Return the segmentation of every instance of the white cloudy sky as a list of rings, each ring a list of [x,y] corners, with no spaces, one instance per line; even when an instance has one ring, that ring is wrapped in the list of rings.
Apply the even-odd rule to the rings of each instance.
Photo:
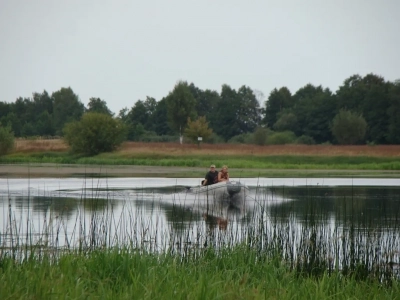
[[[293,92],[308,83],[324,86],[336,91],[345,79],[354,74],[364,75],[374,73],[392,81],[400,78],[400,0],[309,0],[254,1],[222,0],[147,0],[0,0],[0,101],[14,102],[17,97],[30,97],[33,92],[42,92],[45,88],[49,93],[70,86],[86,106],[90,97],[99,97],[107,102],[110,109],[117,113],[124,107],[131,108],[137,100],[150,96],[159,100],[170,92],[178,80],[192,82],[201,89],[212,89],[220,92],[222,84],[227,84],[236,89],[243,85],[262,92],[268,96],[272,89],[286,86]]]

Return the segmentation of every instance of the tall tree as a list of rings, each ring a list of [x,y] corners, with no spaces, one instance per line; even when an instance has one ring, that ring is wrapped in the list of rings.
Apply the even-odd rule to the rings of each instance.
[[[146,111],[146,116],[147,118],[144,124],[143,124],[145,129],[149,131],[155,131],[155,125],[154,127],[155,121],[155,111],[156,113],[158,103],[157,102],[155,98],[147,96],[145,101],[143,103],[144,106]]]
[[[387,111],[390,105],[389,92],[389,84],[382,77],[372,74],[368,74],[363,78],[363,82],[366,92],[362,107],[363,109],[363,115],[368,124],[367,135],[367,140],[379,144],[384,144],[388,143],[387,139],[387,135],[389,128],[389,117]]]
[[[78,121],[84,113],[85,108],[83,103],[79,99],[79,98],[73,91],[70,87],[66,88],[61,88],[60,90],[53,93],[52,96],[54,100],[53,109],[54,124],[56,135],[62,135],[62,130],[65,124],[72,121]]]
[[[303,99],[308,99],[312,98],[318,94],[324,92],[324,90],[322,86],[321,85],[317,86],[309,83],[303,87],[298,90],[293,96],[294,102],[294,104],[297,104],[299,102],[305,100]]]
[[[127,139],[132,141],[137,140],[139,139],[141,135],[145,132],[145,129],[143,125],[147,122],[148,117],[144,103],[140,100],[139,99],[127,114],[126,117],[125,124],[127,127]]]
[[[239,105],[238,110],[237,119],[241,133],[248,133],[252,132],[260,125],[261,119],[261,111],[259,103],[254,93],[248,86],[243,86],[238,89]]]
[[[102,100],[99,98],[91,97],[88,104],[87,112],[94,112],[106,114],[110,116],[113,116],[114,114],[108,107],[106,101]]]
[[[124,108],[120,110],[117,117],[121,122],[126,123],[128,119],[128,115],[129,111],[127,107],[124,107]]]
[[[391,84],[389,92],[389,98],[390,104],[387,113],[388,113],[389,121],[388,132],[387,137],[387,141],[392,144],[400,144],[400,79]]]
[[[213,118],[217,117],[215,113],[215,109],[220,99],[218,92],[207,89],[208,90],[202,90],[198,88],[192,83],[189,86],[190,89],[192,94],[196,100],[196,109],[198,117],[199,116],[205,116],[208,120],[212,121]]]
[[[186,81],[179,81],[175,86],[172,92],[166,97],[167,105],[167,113],[169,126],[182,137],[183,132],[185,127],[186,127],[188,118],[192,118],[192,119],[196,117],[195,109],[196,101],[191,92],[188,85]]]
[[[265,104],[264,117],[264,123],[271,129],[278,119],[279,114],[282,110],[290,108],[294,106],[294,101],[290,92],[288,88],[282,86],[279,90],[275,89],[271,92]]]
[[[16,100],[12,105],[12,112],[16,114],[18,117],[22,125],[32,120],[34,113],[32,107],[31,99],[29,98],[24,98],[20,97],[16,99]]]
[[[1,102],[0,100],[0,121],[1,119],[1,118],[6,116],[10,111],[11,113],[11,104],[5,102]]]
[[[362,77],[358,75],[354,75],[344,81],[344,83],[337,92],[337,109],[348,109],[354,112],[358,112],[362,114],[367,122],[368,126],[366,136],[368,141],[380,144],[383,143],[387,143],[387,133],[389,129],[389,118],[387,109],[390,105],[389,88],[390,84],[386,82],[382,77],[372,74],[367,74],[366,76]]]
[[[55,131],[53,118],[51,114],[46,110],[41,113],[38,116],[35,123],[35,126],[37,134],[41,136],[53,136],[55,135]]]
[[[31,123],[34,113],[32,109],[31,100],[27,98],[18,97],[15,102],[11,104],[11,110],[3,120],[6,124],[10,124],[13,131],[16,137],[24,136],[24,127],[27,123]]]
[[[157,108],[157,103],[155,99],[147,96],[145,101],[138,100],[128,113],[126,114],[126,118],[125,122],[128,128],[128,140],[136,140],[140,138],[140,136],[146,133],[146,131],[155,131],[154,115]]]
[[[131,123],[132,124],[136,125],[140,123],[143,125],[147,122],[148,116],[144,103],[142,100],[138,100],[131,109],[128,114],[128,117]]]
[[[10,124],[16,136],[48,135],[54,135],[54,130],[53,123],[47,120],[49,116],[52,120],[53,106],[53,100],[45,90],[43,93],[33,93],[33,98],[18,98],[15,102],[10,105],[7,115],[2,117],[0,122]]]
[[[354,112],[358,111],[358,112],[362,113],[362,105],[365,96],[365,92],[361,76],[356,74],[349,77],[349,78],[345,79],[343,85],[339,87],[338,91],[336,92],[337,100],[336,99],[337,106],[337,110],[344,109],[350,110]]]
[[[155,131],[157,135],[168,135],[173,134],[173,133],[169,126],[168,127],[167,106],[167,100],[166,98],[162,98],[157,104],[155,111],[152,118],[153,122],[154,130]]]
[[[17,114],[12,111],[5,116],[1,118],[1,124],[4,126],[9,126],[12,128],[11,129],[16,137],[20,137],[21,136],[21,132],[23,125],[23,124],[21,120]]]
[[[35,114],[38,115],[46,111],[51,115],[53,112],[53,103],[54,99],[50,96],[46,90],[45,90],[41,93],[33,93],[33,99]]]
[[[238,117],[239,103],[240,101],[236,91],[229,86],[225,84],[221,88],[220,100],[217,105],[216,110],[218,117],[214,119],[214,123],[212,127],[213,131],[217,134],[222,137],[227,141],[234,136],[242,133],[238,125],[237,118]]]
[[[260,122],[261,118],[259,102],[253,92],[248,86],[241,86],[237,92],[228,85],[223,85],[221,92],[220,99],[217,103],[215,111],[217,112],[211,123],[213,131],[226,140],[228,140],[237,135],[253,132]]]
[[[48,94],[46,90],[41,93],[33,93],[33,108],[35,117],[33,118],[34,126],[36,133],[41,136],[51,136],[55,135],[55,131],[53,119],[53,109],[54,99]]]
[[[336,108],[335,97],[329,89],[324,89],[320,86],[316,87],[309,84],[297,91],[294,97],[297,99],[293,111],[296,116],[298,124],[297,130],[294,131],[297,136],[306,135],[311,137],[318,143],[322,143],[328,141],[332,141],[332,134],[330,128],[330,123],[335,115],[336,113]]]

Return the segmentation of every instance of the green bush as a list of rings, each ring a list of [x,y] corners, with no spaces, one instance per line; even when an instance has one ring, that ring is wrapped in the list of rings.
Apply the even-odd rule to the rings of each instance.
[[[266,144],[268,136],[273,132],[273,131],[268,128],[259,127],[254,131],[253,135],[253,139],[255,144],[262,146]]]
[[[228,139],[228,143],[235,144],[252,144],[253,142],[253,135],[250,133],[242,133],[244,134],[237,135],[233,137],[229,140]]]
[[[343,109],[334,117],[331,129],[333,136],[335,137],[339,144],[345,145],[349,145],[356,144],[363,141],[365,137],[367,128],[367,122],[361,114],[356,113]]]
[[[139,124],[132,124],[126,125],[127,131],[127,139],[130,141],[139,141],[142,135],[146,135],[146,131],[144,127],[141,123],[137,123]]]
[[[110,152],[116,149],[126,138],[126,127],[118,120],[106,114],[98,113],[87,113],[82,116],[81,121],[76,121],[66,124],[63,130],[64,134],[64,139],[71,148],[72,152],[87,155],[95,155],[104,152]]]
[[[0,125],[0,155],[4,155],[12,151],[14,147],[14,134],[12,131],[10,126],[4,127]]]
[[[290,144],[295,142],[296,141],[296,137],[294,133],[290,131],[285,131],[283,132],[275,132],[270,135],[267,139],[267,144],[270,145],[277,145]]]
[[[212,144],[220,144],[225,142],[223,138],[215,133],[214,131],[208,138],[204,140],[204,142]]]
[[[291,130],[289,131],[296,130],[298,123],[296,115],[294,113],[286,112],[287,113],[282,113],[278,119],[273,126],[273,129],[277,131],[284,131]]]
[[[303,136],[298,137],[296,141],[297,144],[312,145],[316,144],[315,140],[311,137],[306,135],[301,135]]]

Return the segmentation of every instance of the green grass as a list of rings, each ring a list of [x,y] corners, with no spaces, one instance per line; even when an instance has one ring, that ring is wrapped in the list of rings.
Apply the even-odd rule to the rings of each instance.
[[[395,157],[377,157],[331,156],[323,157],[287,155],[275,156],[233,156],[217,155],[213,157],[203,155],[199,156],[191,155],[178,156],[157,154],[146,157],[142,154],[128,158],[115,153],[108,153],[90,157],[72,155],[66,152],[62,153],[51,152],[25,154],[17,153],[0,157],[0,164],[26,164],[35,165],[46,164],[80,166],[146,166],[179,167],[189,169],[176,172],[172,170],[164,173],[138,174],[134,176],[158,176],[174,178],[183,177],[203,177],[207,170],[207,166],[213,163],[219,166],[228,165],[231,171],[231,178],[258,177],[373,177],[400,178],[400,159]],[[108,174],[107,176],[125,176],[114,171],[113,175]],[[199,168],[194,170],[188,168]]]
[[[239,246],[233,249],[229,249],[218,252],[212,249],[206,249],[200,256],[183,258],[169,254],[157,254],[141,253],[124,249],[96,251],[86,254],[76,252],[63,254],[56,262],[47,256],[37,259],[32,256],[20,264],[9,258],[3,258],[0,262],[0,299],[155,299],[396,299],[400,293],[398,281],[394,280],[385,285],[374,279],[361,281],[349,276],[343,276],[336,272],[331,274],[325,273],[320,277],[301,276],[290,270],[278,259],[266,259],[255,251],[243,246]]]
[[[338,156],[332,157],[284,155],[280,156],[233,156],[215,155],[211,159],[209,155],[196,156],[192,155],[178,156],[159,155],[161,154],[145,156],[139,155],[136,157],[127,158],[117,154],[102,154],[92,157],[84,157],[71,155],[67,153],[60,153],[45,152],[41,153],[21,154],[13,154],[1,157],[0,163],[5,164],[28,163],[80,164],[93,165],[130,165],[153,166],[201,167],[204,167],[211,162],[220,165],[227,164],[230,168],[247,169],[276,169],[329,170],[400,170],[400,159],[395,157],[390,157]]]

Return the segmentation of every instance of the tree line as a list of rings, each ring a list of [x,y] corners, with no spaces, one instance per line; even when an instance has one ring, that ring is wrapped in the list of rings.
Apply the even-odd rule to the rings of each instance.
[[[50,94],[46,91],[34,93],[31,98],[18,98],[14,103],[0,102],[0,125],[9,128],[16,137],[45,136],[64,136],[66,124],[78,121],[87,113],[100,113],[108,116],[123,124],[125,137],[132,141],[176,141],[178,136],[185,136],[195,141],[199,135],[206,142],[234,142],[263,144],[295,143],[370,144],[400,144],[400,81],[391,82],[376,74],[369,74],[365,76],[354,75],[346,79],[336,92],[309,83],[292,94],[287,87],[276,88],[271,91],[265,102],[261,104],[257,92],[244,85],[236,90],[227,85],[222,85],[220,92],[208,89],[203,90],[190,83],[183,81],[178,82],[170,93],[158,101],[152,97],[136,101],[131,108],[124,107],[117,115],[110,111],[105,100],[98,98],[90,98],[87,108],[71,88],[63,88]]]

